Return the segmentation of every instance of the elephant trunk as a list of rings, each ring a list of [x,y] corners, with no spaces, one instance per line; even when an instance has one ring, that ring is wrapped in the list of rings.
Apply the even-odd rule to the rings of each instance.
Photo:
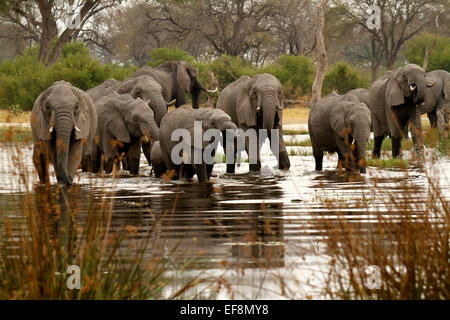
[[[356,149],[354,154],[356,159],[355,159],[357,163],[357,167],[359,167],[361,173],[366,173],[366,163],[365,159],[366,155],[366,147],[367,141],[369,137],[370,131],[366,130],[362,128],[356,128],[356,130],[354,130],[354,134]]]
[[[68,157],[70,145],[71,132],[74,127],[74,121],[72,113],[69,111],[62,111],[57,113],[55,126],[56,132],[56,166],[55,170],[58,182],[62,182],[66,185],[72,185],[72,179],[69,174],[68,169]]]
[[[268,130],[273,129],[275,120],[275,113],[279,103],[277,101],[275,97],[271,96],[268,96],[263,99],[261,104],[260,107],[262,110],[262,128]]]
[[[163,117],[168,111],[167,107],[167,103],[164,99],[161,93],[159,91],[157,92],[153,92],[151,93],[149,98],[150,102],[150,108],[153,110],[154,114],[154,118],[156,122],[157,125],[159,126]]]
[[[420,77],[415,81],[418,83],[415,83],[416,87],[417,93],[414,98],[414,102],[417,104],[419,104],[425,101],[425,95],[426,81],[425,76],[422,80],[422,77]]]

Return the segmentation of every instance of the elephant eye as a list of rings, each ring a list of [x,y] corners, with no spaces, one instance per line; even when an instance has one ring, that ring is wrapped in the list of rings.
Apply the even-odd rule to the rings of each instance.
[[[140,92],[138,90],[135,95],[137,96],[135,97],[139,97],[140,96]]]
[[[133,121],[138,122],[138,118],[135,114],[135,116],[133,116]]]
[[[76,106],[75,104],[74,110],[77,114],[78,113],[80,108],[78,104]]]

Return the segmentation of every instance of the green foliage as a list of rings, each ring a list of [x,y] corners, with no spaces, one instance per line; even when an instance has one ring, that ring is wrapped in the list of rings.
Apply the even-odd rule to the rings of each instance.
[[[23,55],[11,61],[4,61],[0,66],[0,108],[8,108],[12,106],[18,106],[22,110],[30,110],[32,107],[38,95],[51,85],[55,81],[60,80],[64,80],[83,90],[86,90],[99,84],[110,78],[114,78],[121,81],[135,71],[135,68],[126,68],[115,65],[103,65],[97,60],[92,59],[87,48],[81,43],[68,43],[64,48],[60,59],[56,64],[50,67],[46,67],[37,59],[39,48],[35,47],[26,50]]]
[[[353,68],[349,65],[343,62],[339,62],[335,64],[335,65],[328,69],[327,73],[326,73],[323,85],[323,95],[326,95],[332,92],[332,90],[337,90],[339,94],[344,94],[350,90],[362,87],[368,88],[370,83],[368,78],[362,76],[359,71]]]
[[[421,66],[423,65],[426,49],[427,48],[431,48],[434,41],[434,35],[429,33],[423,33],[418,36],[406,42],[406,49],[404,53],[406,57],[409,62],[417,64]],[[445,70],[450,72],[450,37],[438,37],[435,48],[433,50],[429,58],[428,63],[427,71],[440,70]]]
[[[156,48],[152,50],[149,54],[150,59],[148,63],[151,67],[156,67],[163,63],[167,61],[174,61],[183,60],[187,61],[192,64],[194,62],[194,58],[185,51],[182,50],[177,47],[173,48],[161,47],[163,48]]]
[[[281,81],[285,88],[285,94],[298,95],[312,92],[311,91],[314,78],[314,66],[312,60],[304,56],[299,55],[299,56],[284,55],[279,58],[279,63],[267,67],[267,71],[273,74]],[[289,92],[293,90],[297,92]]]

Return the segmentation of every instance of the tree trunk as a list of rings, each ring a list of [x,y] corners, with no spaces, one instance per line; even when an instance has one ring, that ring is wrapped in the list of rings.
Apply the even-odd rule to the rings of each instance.
[[[328,0],[322,0],[317,6],[317,25],[316,32],[317,54],[317,66],[315,79],[312,88],[312,103],[313,103],[320,99],[322,90],[323,83],[327,67],[327,59],[324,39],[325,19],[325,9],[327,5]]]
[[[58,32],[56,23],[52,13],[52,4],[45,0],[37,0],[42,19],[42,29],[40,41],[40,46],[38,58],[41,62],[47,65],[51,55],[52,51],[53,40],[57,35]]]
[[[377,74],[378,64],[376,56],[376,43],[374,35],[372,33],[371,38],[371,82],[373,83],[375,82],[377,78]]]

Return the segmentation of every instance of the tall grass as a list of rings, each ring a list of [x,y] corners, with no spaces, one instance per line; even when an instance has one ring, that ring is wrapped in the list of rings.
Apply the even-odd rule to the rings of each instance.
[[[330,204],[330,209],[338,218],[333,222],[327,222],[327,230],[324,234],[327,244],[327,253],[331,256],[329,273],[325,293],[329,298],[338,299],[450,299],[450,250],[449,246],[450,224],[450,205],[444,193],[431,174],[427,174],[428,187],[424,190],[405,181],[401,183],[398,194],[387,191],[382,187],[375,186],[372,198],[380,200],[382,204],[377,210],[368,212],[369,217],[363,223],[345,217],[342,213],[351,208],[348,204]]]

